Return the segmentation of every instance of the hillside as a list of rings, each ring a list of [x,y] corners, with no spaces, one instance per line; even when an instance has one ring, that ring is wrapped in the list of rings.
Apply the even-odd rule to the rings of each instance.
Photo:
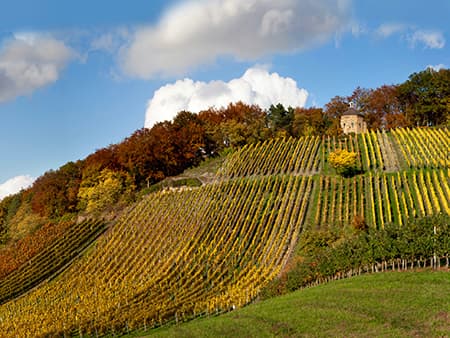
[[[156,327],[169,322],[181,322],[200,316],[216,314],[244,306],[257,298],[261,291],[288,268],[288,261],[296,257],[298,240],[303,234],[335,228],[350,229],[355,217],[361,217],[369,228],[382,231],[392,223],[406,226],[410,220],[438,214],[450,214],[450,161],[448,157],[449,129],[418,128],[336,137],[309,137],[273,139],[245,146],[227,156],[214,179],[201,186],[153,192],[129,207],[113,222],[88,253],[76,261],[60,276],[9,302],[0,306],[0,336],[55,335],[99,335],[109,333],[120,333],[143,327]],[[447,239],[448,232],[439,227],[424,238],[432,245],[432,251],[410,253],[401,250],[387,262],[388,258],[374,255],[358,262],[359,266],[346,266],[353,271],[368,271],[378,264],[394,264],[399,260],[409,264],[415,264],[439,254],[438,261],[448,265],[448,240],[435,240],[437,235]],[[336,175],[328,162],[330,152],[342,148],[357,152],[357,175],[345,178]],[[38,262],[25,265],[24,271],[38,271],[46,259],[45,255]],[[330,271],[322,275],[308,276],[313,282],[317,278],[334,277]],[[64,241],[64,237],[58,237],[57,241]]]
[[[166,327],[148,332],[139,332],[125,337],[273,337],[385,337],[445,337],[450,330],[450,280],[447,272],[415,272],[390,273],[367,275],[339,281],[299,291],[257,303],[221,316],[195,320],[186,324]]]

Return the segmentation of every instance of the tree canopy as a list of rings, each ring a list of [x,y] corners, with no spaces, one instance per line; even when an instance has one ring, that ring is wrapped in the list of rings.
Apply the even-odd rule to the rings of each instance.
[[[444,124],[449,122],[450,106],[450,69],[441,69],[436,71],[431,68],[426,69],[426,70],[410,75],[408,80],[402,84],[398,86],[398,97],[402,108],[409,121],[413,124],[418,126],[431,125],[437,125]]]

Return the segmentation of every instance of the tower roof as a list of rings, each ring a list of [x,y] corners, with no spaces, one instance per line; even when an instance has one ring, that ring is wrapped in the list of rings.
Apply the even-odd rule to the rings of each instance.
[[[348,110],[343,113],[343,116],[354,115],[355,115],[359,116],[364,117],[364,114],[361,112],[352,107],[351,106]]]

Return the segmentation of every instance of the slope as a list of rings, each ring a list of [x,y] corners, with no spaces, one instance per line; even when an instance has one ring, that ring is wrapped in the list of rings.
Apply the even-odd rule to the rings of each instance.
[[[139,327],[156,327],[172,321],[184,321],[201,315],[218,313],[245,305],[255,299],[261,289],[278,275],[293,252],[299,234],[306,229],[313,230],[332,225],[348,226],[355,215],[362,214],[372,228],[383,228],[389,222],[403,222],[410,217],[446,212],[450,203],[448,160],[445,156],[450,134],[446,128],[421,132],[416,130],[398,131],[398,138],[404,137],[410,141],[397,141],[396,135],[376,132],[341,138],[309,137],[273,140],[246,146],[227,157],[213,183],[199,187],[152,193],[129,209],[98,242],[94,249],[53,282],[44,284],[25,296],[0,306],[0,335],[9,336],[119,333]],[[363,175],[342,179],[334,175],[327,162],[328,153],[337,147],[357,151],[359,169]],[[402,172],[390,173],[397,166],[401,166]],[[423,140],[432,137],[433,147]],[[385,156],[383,152],[396,152]]]
[[[195,320],[182,325],[166,327],[145,333],[140,332],[126,337],[144,336],[149,337],[285,337],[379,337],[445,337],[450,330],[450,280],[447,272],[414,271],[416,272],[395,272],[360,276],[294,292],[286,295],[263,301],[218,317]]]

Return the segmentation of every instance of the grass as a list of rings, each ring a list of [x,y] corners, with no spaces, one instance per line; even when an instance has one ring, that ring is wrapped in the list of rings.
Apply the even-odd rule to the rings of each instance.
[[[186,170],[179,176],[183,177],[194,178],[214,178],[217,172],[224,162],[227,156],[223,155],[216,157],[210,158],[203,161],[197,166]]]
[[[420,272],[392,272],[360,276],[294,292],[283,296],[256,303],[244,308],[220,316],[198,319],[186,323],[164,327],[141,333],[137,332],[127,337],[341,337],[448,337],[450,332],[450,273],[443,271],[422,271]]]

